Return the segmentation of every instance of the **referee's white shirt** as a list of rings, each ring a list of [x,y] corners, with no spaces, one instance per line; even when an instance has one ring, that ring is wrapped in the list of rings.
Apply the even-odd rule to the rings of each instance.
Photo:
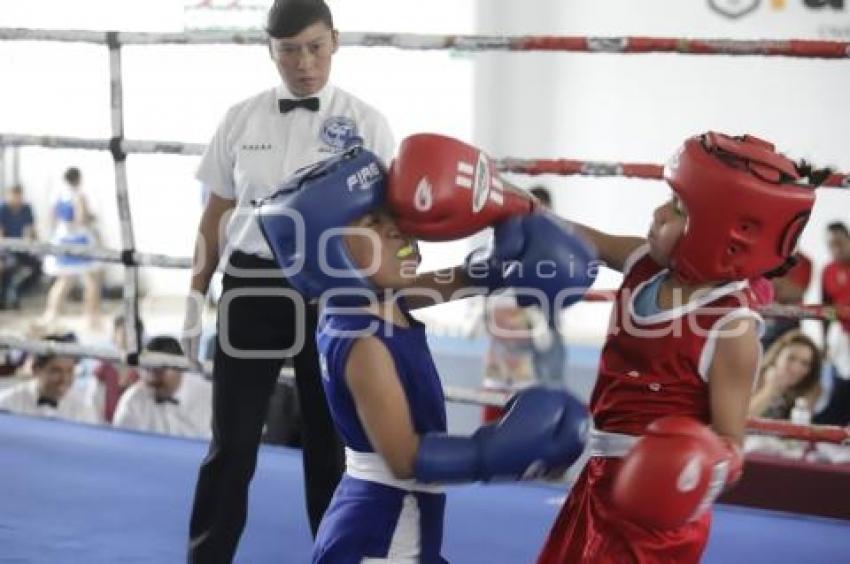
[[[70,420],[87,423],[100,423],[101,419],[95,409],[86,401],[81,392],[76,386],[72,386],[58,402],[56,408],[46,404],[38,405],[39,392],[37,378],[33,377],[5,389],[0,394],[0,410],[6,410],[14,413],[40,416]]]
[[[236,200],[237,204],[226,231],[227,247],[222,255],[234,250],[271,259],[271,252],[256,224],[251,201],[268,196],[282,183],[300,169],[341,152],[350,138],[357,136],[362,138],[366,147],[388,163],[394,154],[394,140],[387,121],[381,113],[349,93],[329,83],[315,97],[319,98],[319,110],[315,112],[302,108],[296,108],[284,114],[279,111],[278,99],[295,98],[283,84],[242,101],[229,109],[203,155],[196,177],[204,186],[222,198]]]
[[[127,389],[118,402],[112,424],[118,427],[177,436],[197,438],[211,438],[212,398],[212,384],[196,373],[187,372],[183,374],[180,386],[173,396],[176,403],[167,402],[157,403],[152,389],[140,380]]]

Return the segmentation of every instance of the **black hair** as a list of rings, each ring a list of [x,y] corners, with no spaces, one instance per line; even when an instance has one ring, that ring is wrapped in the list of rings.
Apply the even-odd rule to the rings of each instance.
[[[183,350],[178,340],[173,337],[164,335],[159,335],[151,338],[145,346],[145,351],[148,352],[161,353],[177,355],[183,355]]]
[[[81,177],[81,173],[78,167],[69,167],[64,174],[64,178],[68,184],[75,186],[80,182]]]
[[[552,207],[552,197],[550,191],[546,187],[542,186],[534,186],[528,192],[547,207],[550,208]]]
[[[841,221],[835,221],[827,224],[827,230],[831,232],[843,234],[845,236],[850,237],[850,231],[845,223]]]
[[[802,160],[795,164],[795,167],[799,175],[804,179],[808,180],[808,184],[813,187],[818,187],[828,180],[833,171],[829,168],[815,168],[815,166],[805,160]]]
[[[34,353],[32,356],[32,367],[34,371],[39,369],[46,365],[49,361],[58,356],[64,356],[56,353]],[[75,334],[71,332],[60,334],[49,334],[44,337],[43,340],[61,343],[76,343],[77,339]]]
[[[277,38],[293,37],[308,27],[318,22],[322,22],[330,29],[334,29],[333,19],[329,6],[322,0],[275,0],[268,13],[266,31],[270,37]]]

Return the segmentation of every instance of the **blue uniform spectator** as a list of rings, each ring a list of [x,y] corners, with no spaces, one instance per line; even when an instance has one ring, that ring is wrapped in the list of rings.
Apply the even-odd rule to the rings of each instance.
[[[16,252],[2,252],[0,256],[0,307],[8,307],[15,308],[19,307],[21,291],[37,282],[41,272],[41,263],[37,256]],[[17,238],[34,240],[36,236],[33,211],[30,205],[23,200],[23,188],[19,185],[13,185],[7,190],[4,201],[0,205],[0,236],[7,238]]]

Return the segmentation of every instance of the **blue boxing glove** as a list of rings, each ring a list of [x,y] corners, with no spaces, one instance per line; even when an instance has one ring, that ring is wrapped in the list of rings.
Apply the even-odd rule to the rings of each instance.
[[[491,292],[507,288],[515,288],[518,306],[539,305],[550,318],[560,309],[579,301],[596,277],[597,267],[593,262],[596,258],[595,250],[571,225],[544,211],[532,214],[512,217],[495,225],[491,248],[474,250],[465,260],[465,271],[471,282],[483,285]]]
[[[482,427],[470,437],[452,436],[440,433],[430,433],[422,436],[414,464],[414,477],[421,482],[457,482],[530,479],[570,465],[581,455],[585,444],[588,427],[588,412],[584,405],[566,391],[534,387],[516,394],[507,407],[507,412],[498,423]]]

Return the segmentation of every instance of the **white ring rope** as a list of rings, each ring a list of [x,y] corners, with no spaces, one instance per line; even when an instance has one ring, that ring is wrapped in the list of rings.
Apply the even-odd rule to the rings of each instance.
[[[109,151],[113,150],[115,142],[109,139],[96,139],[65,136],[39,135],[8,133],[0,133],[0,146],[37,146],[50,148],[81,149]],[[120,139],[117,146],[124,154],[141,153],[146,154],[157,153],[192,156],[202,155],[207,145],[199,143],[188,143],[172,141],[144,140],[134,140]]]
[[[490,160],[498,171],[533,176],[547,174],[562,176],[623,177],[629,178],[661,180],[663,176],[663,165],[651,163],[631,163],[604,161],[589,161],[560,158],[556,159],[523,159],[512,157],[506,157]],[[0,149],[4,146],[33,146],[111,151],[117,149],[126,154],[167,154],[189,156],[200,156],[205,151],[206,145],[202,143],[191,143],[178,141],[77,138],[79,137],[22,134],[12,133],[0,133]],[[820,187],[850,188],[850,174],[834,172]]]
[[[79,357],[92,357],[136,365],[149,369],[169,367],[185,370],[190,369],[188,362],[183,356],[160,353],[142,353],[133,363],[117,350],[51,341],[27,340],[20,337],[0,335],[0,347],[7,347],[38,354],[52,354]],[[747,431],[813,442],[824,442],[850,445],[850,427],[796,424],[784,421],[750,418],[747,422]],[[445,399],[450,402],[484,406],[504,407],[512,394],[508,391],[494,391],[470,389],[443,385]],[[281,380],[291,383],[294,379],[294,370],[285,366],[280,373]],[[204,362],[204,372],[210,375],[212,362]]]
[[[766,433],[781,437],[817,442],[824,442],[850,445],[850,427],[796,424],[784,421],[750,418],[747,422],[747,432]],[[5,346],[38,354],[51,354],[81,357],[97,357],[115,362],[130,363],[121,353],[112,349],[82,346],[74,344],[51,341],[34,341],[0,334],[0,347]],[[443,385],[445,399],[450,402],[482,406],[504,407],[513,392],[507,391],[471,389]],[[190,369],[185,357],[176,355],[146,352],[139,355],[134,364],[149,369],[168,367],[186,370]],[[295,375],[292,367],[284,367],[280,374],[280,380],[292,384]],[[204,365],[204,371],[208,376],[211,372],[212,363],[207,361]]]
[[[154,267],[188,269],[192,268],[192,257],[179,257],[161,254],[133,251],[126,253],[118,250],[82,244],[58,244],[25,240],[16,238],[0,238],[0,250],[6,250],[36,255],[64,255],[82,258],[89,258],[105,262],[124,264],[128,266],[147,266]]]

